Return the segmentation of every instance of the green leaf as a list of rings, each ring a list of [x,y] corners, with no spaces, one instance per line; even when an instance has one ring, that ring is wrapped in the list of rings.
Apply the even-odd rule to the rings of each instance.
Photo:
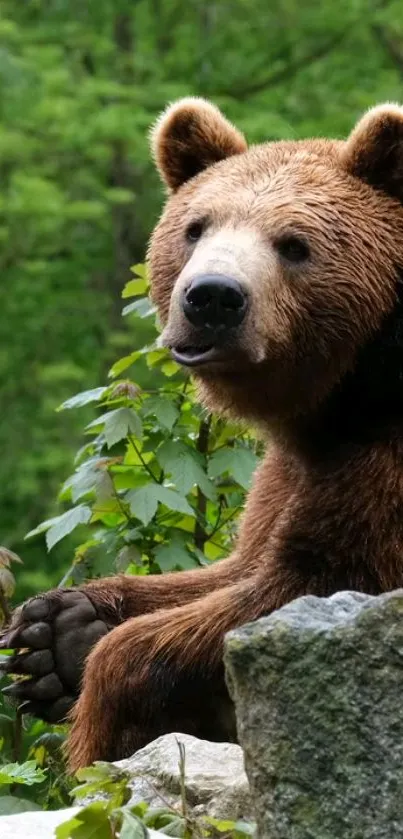
[[[68,399],[59,406],[58,411],[80,407],[91,403],[100,401],[108,388],[106,387],[100,387],[82,392]]]
[[[156,495],[159,501],[173,511],[184,513],[184,514],[194,516],[195,512],[186,499],[186,498],[181,495],[177,492],[171,489],[162,486],[156,485]]]
[[[170,509],[174,511],[183,513],[194,516],[195,512],[186,499],[173,490],[162,486],[158,484],[149,483],[142,487],[128,492],[125,499],[129,505],[131,513],[138,518],[146,525],[151,521],[157,510],[158,502],[162,503]]]
[[[115,561],[115,568],[118,573],[122,573],[126,571],[129,565],[142,566],[141,553],[139,549],[134,545],[127,545],[119,551]]]
[[[81,823],[78,817],[72,817],[72,818],[62,823],[55,828],[55,835],[56,839],[70,839],[73,835],[73,830],[77,827],[79,827]],[[110,834],[108,838],[110,839]]]
[[[147,290],[148,285],[146,279],[139,278],[128,281],[124,287],[122,294],[122,298],[127,298],[131,297],[145,294]]]
[[[59,498],[70,497],[70,492],[73,503],[75,503],[81,498],[89,492],[94,489],[101,474],[102,474],[97,467],[100,461],[100,457],[93,457],[83,463],[76,469],[75,473],[66,480],[59,494]]]
[[[140,438],[142,434],[142,427],[140,417],[130,408],[122,407],[110,412],[105,415],[104,428],[104,433],[108,448],[110,448],[118,442],[126,437],[129,432]]]
[[[167,823],[162,826],[161,833],[168,836],[177,837],[178,839],[187,835],[186,830],[187,826],[186,821],[182,816],[176,816]]]
[[[55,832],[56,839],[111,839],[111,830],[108,807],[105,802],[94,802],[80,811],[70,820],[56,827]]]
[[[136,490],[132,490],[126,495],[125,499],[129,505],[131,513],[146,525],[149,523],[155,514],[158,506],[157,485],[150,483]]]
[[[146,360],[148,367],[152,368],[156,367],[160,362],[169,358],[168,350],[163,347],[155,347],[155,346],[147,350],[146,356]]]
[[[148,272],[146,263],[139,263],[132,266],[130,267],[130,271],[142,279],[147,281],[148,283]]]
[[[86,793],[86,787],[88,783],[97,783],[101,786],[106,782],[112,783],[121,782],[127,783],[130,778],[129,774],[124,770],[116,766],[105,761],[98,761],[87,767],[83,767],[76,772],[76,779],[83,785],[73,789],[71,795],[79,797]]]
[[[190,569],[198,567],[198,563],[188,552],[183,541],[175,535],[169,543],[158,546],[154,553],[155,559],[160,567],[161,571],[166,572],[176,569]]]
[[[165,443],[157,450],[156,455],[158,461],[165,472],[171,475],[172,480],[178,491],[186,496],[194,486],[198,485],[205,496],[211,500],[214,500],[216,495],[215,488],[209,480],[198,460],[197,453],[180,441],[174,441],[172,440]]]
[[[110,368],[109,373],[109,377],[114,378],[118,376],[132,365],[141,355],[140,351],[135,351],[121,358]]]
[[[53,519],[52,523],[46,534],[46,544],[49,551],[62,539],[74,530],[79,525],[89,523],[91,516],[91,509],[86,505],[82,504],[72,508],[63,514]]]
[[[162,372],[168,377],[171,377],[180,371],[181,368],[179,366],[175,361],[171,360],[167,360],[161,367]]]
[[[123,817],[121,829],[119,835],[120,839],[147,839],[148,832],[145,826],[135,814],[131,813],[129,809],[124,808],[122,811],[123,813]]]
[[[169,431],[171,431],[179,416],[179,412],[175,405],[167,398],[156,396],[155,397],[151,397],[145,402],[143,410],[145,415],[153,414],[161,425]]]
[[[25,539],[28,539],[44,532],[50,528],[52,524],[58,521],[59,515],[50,519],[48,519],[40,523],[37,527],[30,531],[25,535]]]
[[[30,786],[36,783],[40,783],[46,779],[46,775],[43,770],[37,767],[36,761],[31,760],[21,764],[15,763],[6,764],[0,767],[0,785],[7,784],[15,784],[13,783],[24,784]]]
[[[210,457],[208,465],[208,473],[210,477],[215,478],[227,472],[232,477],[245,489],[249,488],[253,474],[259,461],[259,459],[252,450],[240,446],[236,446],[232,448],[221,448]]]
[[[140,298],[140,299],[124,307],[122,311],[123,316],[133,313],[137,314],[139,317],[144,318],[148,317],[152,315],[156,312],[156,308],[151,303],[148,298]]]

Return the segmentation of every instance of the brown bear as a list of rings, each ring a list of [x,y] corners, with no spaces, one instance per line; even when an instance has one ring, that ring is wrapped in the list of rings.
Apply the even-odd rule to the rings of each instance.
[[[82,688],[71,715],[73,723],[69,741],[70,768],[74,770],[97,759],[121,758],[164,732],[179,730],[212,739],[235,738],[233,711],[225,686],[222,662],[223,638],[227,630],[263,615],[306,593],[325,596],[345,588],[375,594],[403,585],[403,110],[393,105],[378,106],[363,117],[346,141],[316,140],[268,143],[248,149],[244,137],[209,102],[191,98],[176,103],[163,114],[152,135],[156,163],[170,194],[148,250],[153,295],[163,326],[162,341],[182,365],[191,368],[199,384],[201,400],[211,409],[243,417],[258,425],[269,438],[266,456],[255,477],[232,556],[206,569],[148,578],[119,576],[88,583],[76,590],[57,590],[32,599],[16,612],[1,644],[25,651],[12,657],[8,671],[32,677],[8,687],[8,693],[26,702],[26,710],[52,722],[64,718]]]

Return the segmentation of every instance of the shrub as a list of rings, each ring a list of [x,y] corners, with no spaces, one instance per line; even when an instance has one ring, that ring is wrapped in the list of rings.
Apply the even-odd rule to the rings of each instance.
[[[150,335],[150,344],[116,361],[110,372],[110,384],[79,393],[60,406],[60,410],[71,410],[90,405],[96,407],[97,415],[85,428],[86,441],[77,454],[74,472],[65,482],[59,495],[64,509],[61,514],[42,523],[27,535],[31,538],[44,532],[48,549],[80,527],[83,537],[75,552],[73,560],[59,585],[78,584],[89,578],[120,572],[136,575],[157,574],[202,566],[218,560],[228,553],[244,498],[260,454],[260,443],[236,424],[209,416],[195,401],[194,386],[189,378],[155,342],[156,335],[155,312],[147,296],[147,279],[144,265],[133,268],[134,278],[124,287],[123,298],[133,298],[122,311],[140,333]],[[0,709],[0,815],[33,807],[56,808],[67,804],[72,783],[65,774],[60,749],[65,733],[64,727],[50,727],[39,721],[30,721],[1,701]],[[7,600],[13,589],[12,560],[19,559],[4,550],[0,555],[0,619],[5,619],[8,609]],[[87,818],[126,824],[127,838],[141,834],[129,833],[130,823],[138,828],[138,813],[110,814],[117,805],[112,795],[112,809],[93,808]],[[227,824],[226,835],[244,835],[231,828]],[[181,830],[188,830],[187,822],[182,817]]]

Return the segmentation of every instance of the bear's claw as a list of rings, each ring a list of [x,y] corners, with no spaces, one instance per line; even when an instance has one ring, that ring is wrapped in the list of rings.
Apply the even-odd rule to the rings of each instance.
[[[99,639],[109,631],[106,623],[100,619],[94,605],[84,592],[77,590],[60,589],[32,599],[15,611],[10,624],[0,638],[0,649],[10,648],[17,651],[0,665],[3,673],[28,677],[14,682],[2,691],[23,704],[23,713],[31,713],[49,722],[58,722],[64,719],[77,698],[86,656]]]

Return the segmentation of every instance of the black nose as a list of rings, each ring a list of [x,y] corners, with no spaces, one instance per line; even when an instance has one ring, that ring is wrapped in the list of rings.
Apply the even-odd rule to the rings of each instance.
[[[195,326],[218,330],[237,326],[241,323],[245,316],[247,308],[247,296],[237,281],[223,275],[212,275],[196,276],[184,293],[182,305],[185,316]]]

